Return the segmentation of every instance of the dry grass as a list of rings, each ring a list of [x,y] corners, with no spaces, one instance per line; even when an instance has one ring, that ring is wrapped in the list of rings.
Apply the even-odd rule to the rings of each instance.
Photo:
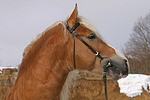
[[[71,93],[70,94],[70,100],[105,100],[105,95],[103,79],[102,77],[98,77],[90,75],[86,73],[80,73],[80,74],[77,78],[77,79],[71,87],[69,88]],[[142,96],[137,96],[133,98],[130,98],[125,95],[120,93],[120,89],[117,82],[115,82],[110,78],[108,76],[107,80],[108,94],[108,100],[150,100],[150,96],[147,91],[146,91],[143,89],[144,92],[140,95]],[[13,83],[8,84],[7,82],[7,84],[3,82],[1,82],[0,87],[0,100],[3,100],[5,93],[7,93],[7,91],[11,88],[12,84]],[[1,79],[0,81],[2,81]]]

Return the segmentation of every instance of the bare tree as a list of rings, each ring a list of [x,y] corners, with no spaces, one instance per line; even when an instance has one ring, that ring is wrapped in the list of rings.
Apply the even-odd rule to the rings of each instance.
[[[133,29],[133,33],[130,35],[130,39],[129,40],[126,44],[126,48],[123,50],[127,57],[130,58],[131,66],[131,72],[134,73],[143,73],[147,74],[149,73],[150,75],[150,12],[146,17],[142,18],[144,17],[139,18]]]

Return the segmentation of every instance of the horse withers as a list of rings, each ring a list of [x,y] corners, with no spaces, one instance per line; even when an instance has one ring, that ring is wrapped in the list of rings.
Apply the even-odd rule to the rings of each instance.
[[[48,28],[36,38],[33,42],[28,45],[24,51],[21,66],[18,75],[17,79],[14,85],[5,97],[5,100],[61,100],[67,100],[64,95],[60,95],[66,80],[70,76],[69,72],[74,70],[74,60],[76,61],[76,66],[77,70],[82,71],[86,71],[95,74],[99,74],[103,72],[103,66],[107,64],[110,60],[113,67],[107,68],[107,73],[111,76],[113,80],[117,80],[128,75],[128,67],[129,67],[127,58],[125,58],[123,54],[118,51],[107,44],[102,38],[99,34],[94,27],[81,17],[78,17],[77,4],[74,10],[70,16],[66,21],[61,21],[57,22]],[[84,43],[75,36],[74,35],[75,49],[74,53],[75,59],[73,57],[73,51],[72,34],[67,30],[66,24],[72,28],[77,22],[80,23],[74,31],[90,46],[100,55],[104,58],[100,60],[96,55],[94,55],[91,51]],[[95,69],[99,69],[96,72]]]

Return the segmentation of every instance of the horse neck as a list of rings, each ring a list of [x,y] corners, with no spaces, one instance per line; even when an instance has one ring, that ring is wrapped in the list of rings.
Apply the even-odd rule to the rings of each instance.
[[[63,34],[57,38],[61,38],[60,39],[56,39],[57,35],[54,41],[46,41],[46,42],[43,47],[44,48],[41,48],[39,53],[33,58],[35,59],[30,59],[30,61],[28,62],[24,62],[23,60],[22,66],[20,70],[20,72],[15,84],[14,87],[18,87],[18,92],[20,95],[21,93],[23,97],[28,100],[32,99],[33,100],[38,98],[39,100],[40,98],[45,100],[49,99],[56,100],[56,98],[59,99],[60,93],[62,89],[64,83],[67,77],[68,73],[69,72],[65,70],[67,65],[67,56],[65,52],[67,51],[64,47],[64,45],[67,45],[61,42],[64,40],[61,41],[62,37],[61,37],[64,34],[60,33]],[[61,43],[52,44],[53,43],[58,42],[58,40],[60,40]],[[56,28],[58,30],[62,30],[57,28]],[[52,45],[50,45],[51,43]],[[55,34],[56,36],[56,33]],[[61,44],[63,45],[60,45]]]

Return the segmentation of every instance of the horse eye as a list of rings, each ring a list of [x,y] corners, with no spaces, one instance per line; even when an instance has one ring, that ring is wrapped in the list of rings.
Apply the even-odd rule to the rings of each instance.
[[[89,39],[95,39],[96,37],[97,36],[93,33],[92,33],[88,36],[86,37]]]

